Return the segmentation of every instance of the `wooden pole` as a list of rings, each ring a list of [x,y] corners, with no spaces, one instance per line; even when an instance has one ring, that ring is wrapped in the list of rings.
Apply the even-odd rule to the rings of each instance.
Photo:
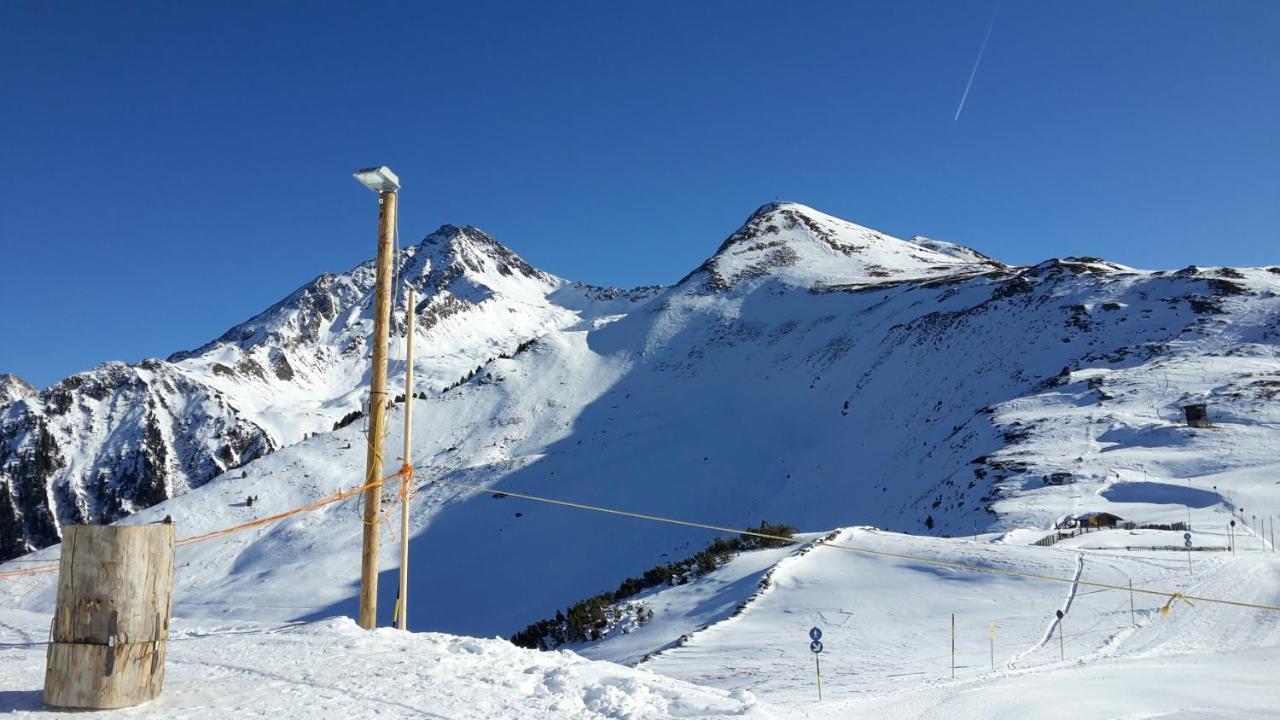
[[[406,297],[407,302],[406,321],[406,358],[403,457],[403,464],[412,466],[412,413],[414,400],[413,389],[413,356],[415,317],[415,299],[413,289],[408,289]],[[405,473],[401,478],[400,489],[401,511],[399,596],[397,626],[402,631],[407,630],[407,604],[409,533],[409,494],[412,475]]]
[[[359,626],[368,629],[376,627],[380,508],[383,488],[377,482],[383,478],[382,444],[385,433],[385,418],[387,370],[387,353],[389,330],[393,240],[396,219],[398,194],[394,191],[380,192],[380,213],[376,276],[376,289],[369,412],[367,464],[365,484],[370,485],[364,492],[364,520],[361,565],[361,583],[359,613]]]
[[[166,524],[120,526],[64,526],[56,605],[49,644],[43,698],[47,705],[66,708],[103,709],[127,707],[149,701],[160,694],[163,683],[174,564],[174,525]]]
[[[815,664],[818,698],[821,703],[822,700],[821,676],[820,669],[820,655],[815,653]]]

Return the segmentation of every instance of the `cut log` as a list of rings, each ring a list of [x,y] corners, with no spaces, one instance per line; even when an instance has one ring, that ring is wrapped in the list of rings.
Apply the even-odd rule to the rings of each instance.
[[[44,687],[44,703],[55,707],[104,709],[126,707],[148,701],[159,695],[163,682],[174,563],[174,526],[170,524],[121,526],[69,526],[64,529],[55,612]]]

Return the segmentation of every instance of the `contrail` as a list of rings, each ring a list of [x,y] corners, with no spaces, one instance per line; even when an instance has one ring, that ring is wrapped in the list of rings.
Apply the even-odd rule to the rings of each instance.
[[[957,121],[963,109],[966,100],[971,88],[984,53],[991,35],[998,12],[999,6],[997,5],[993,13],[972,70],[956,111],[953,122]]]

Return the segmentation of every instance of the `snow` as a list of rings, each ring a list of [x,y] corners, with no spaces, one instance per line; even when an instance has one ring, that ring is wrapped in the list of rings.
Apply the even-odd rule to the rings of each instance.
[[[718,291],[734,289],[743,283],[750,289],[764,277],[804,289],[838,286],[879,284],[889,279],[920,279],[964,272],[976,272],[1001,266],[996,261],[948,243],[930,245],[903,241],[885,234],[820,212],[797,203],[777,202],[762,207],[722,245],[716,254],[690,276],[707,275],[706,288]]]
[[[1000,534],[1010,543],[1034,543],[1064,514],[1111,511],[1138,524],[1186,522],[1185,507],[1169,500],[1196,498],[1189,513],[1199,543],[1226,544],[1204,528],[1225,531],[1233,508],[1280,508],[1272,449],[1280,418],[1264,387],[1278,367],[1270,350],[1280,277],[1267,271],[1240,270],[1252,294],[1221,297],[1226,315],[1200,315],[1182,297],[1209,292],[1210,278],[1146,273],[1080,258],[972,275],[963,261],[950,258],[954,276],[945,283],[890,281],[854,292],[812,290],[818,283],[865,269],[862,256],[828,257],[823,272],[805,278],[767,274],[710,293],[703,282],[664,290],[620,314],[617,300],[575,285],[557,286],[566,303],[605,303],[608,321],[580,320],[547,333],[511,359],[495,359],[468,383],[415,402],[415,461],[420,491],[412,503],[412,618],[414,628],[503,637],[624,579],[701,549],[712,537],[706,532],[495,498],[430,479],[477,484],[734,527],[756,526],[763,519],[818,532],[857,523],[913,533]],[[360,530],[356,501],[182,551],[180,613],[253,620],[312,618],[353,611]],[[362,423],[323,433],[216,478],[198,491],[137,514],[131,523],[173,516],[184,536],[301,505],[362,481],[365,457]],[[839,240],[914,253],[909,244],[809,218]],[[1187,428],[1179,420],[1184,395],[1211,396],[1212,429]],[[831,247],[793,218],[777,217],[778,238],[800,246]],[[391,417],[384,457],[396,458],[401,442],[398,406]],[[753,225],[769,227],[775,214],[807,212],[792,204],[764,208]],[[395,554],[384,555],[383,597],[394,596]],[[47,609],[48,593],[34,593],[23,607]],[[1059,487],[1042,479],[1060,471],[1073,481]],[[517,279],[493,271],[495,287]],[[245,495],[261,498],[252,509],[241,507]],[[316,588],[313,575],[335,579]]]
[[[19,376],[8,373],[0,373],[0,406],[7,405],[38,394],[37,390]]]
[[[1280,275],[1267,269],[1142,271],[1091,258],[1065,258],[1023,268],[1006,266],[966,248],[920,238],[905,242],[788,202],[763,207],[702,266],[671,288],[622,293],[563,281],[520,264],[469,228],[403,252],[402,274],[423,282],[425,303],[442,311],[417,340],[427,399],[413,399],[417,493],[411,504],[411,628],[462,636],[505,636],[652,567],[696,553],[715,533],[500,497],[511,490],[742,529],[769,520],[867,549],[1071,578],[1280,603],[1273,547],[1255,528],[1269,515],[1280,515],[1280,463],[1276,463]],[[1178,604],[1169,618],[1157,612],[1169,597],[1138,596],[1134,629],[1126,593],[965,571],[826,547],[748,552],[692,584],[654,589],[631,600],[655,612],[653,621],[620,625],[602,641],[572,648],[590,659],[628,664],[710,690],[657,691],[653,685],[593,685],[595,674],[631,671],[586,662],[583,678],[553,688],[539,712],[588,713],[674,714],[684,693],[710,692],[690,712],[772,712],[779,717],[981,715],[980,699],[1020,717],[1049,717],[1080,697],[1053,689],[1059,680],[1115,700],[1115,713],[1252,715],[1276,698],[1266,687],[1222,697],[1191,673],[1249,689],[1275,667],[1278,621],[1255,611]],[[160,365],[122,368],[158,388],[171,419],[247,417],[285,446],[123,521],[151,522],[170,515],[186,537],[305,504],[362,482],[366,450],[361,421],[331,433],[333,419],[359,406],[365,362],[367,266],[318,282],[208,346]],[[354,613],[361,528],[358,500],[179,550],[175,611],[196,632]],[[521,674],[536,661],[499,643],[432,635],[357,640],[340,624],[293,630],[320,647],[367,649],[373,668],[402,641],[433,658],[478,641],[496,675]],[[141,435],[118,429],[150,396],[112,395],[99,406],[85,401],[59,435],[111,447],[135,447]],[[1191,521],[1197,553],[1140,550],[1181,544],[1180,533],[1141,529],[1092,532],[1036,548],[1060,517],[1107,511],[1140,525]],[[48,576],[24,579],[0,601],[5,622],[35,633],[54,600]],[[258,652],[280,665],[281,682],[352,688],[338,670],[321,678],[248,635],[206,640],[217,654]],[[825,704],[813,704],[807,628],[824,626]],[[274,351],[286,352],[296,381],[220,373],[249,359],[268,369]],[[381,566],[382,623],[390,619],[397,555],[386,549]],[[1213,428],[1186,428],[1181,406],[1208,401]],[[426,686],[401,693],[379,679],[363,692],[402,702]],[[401,448],[399,404],[382,454],[392,462]],[[1065,610],[1065,661],[1058,659],[1053,612]],[[950,680],[950,617],[959,628],[957,679]],[[216,391],[173,394],[162,386],[185,380]],[[989,623],[997,623],[996,670],[990,670]],[[1236,554],[1224,551],[1232,519],[1238,521]],[[1146,699],[1166,675],[1178,689]],[[71,468],[95,467],[89,453],[67,459]],[[57,557],[53,546],[21,561]],[[455,703],[444,715],[470,717]],[[459,684],[458,698],[481,694]]]
[[[191,718],[256,717],[278,720],[372,716],[391,718],[562,718],[636,720],[659,717],[765,719],[779,717],[746,693],[702,688],[640,670],[586,660],[570,653],[543,653],[516,648],[503,640],[466,638],[429,633],[403,633],[388,629],[365,632],[347,618],[334,618],[310,624],[282,627],[251,623],[210,624],[178,621],[170,633],[164,690],[158,699],[130,710],[77,713],[77,717]],[[0,712],[30,718],[63,717],[65,713],[45,709],[41,699],[45,650],[42,644],[22,646],[45,637],[49,617],[12,611],[0,614]]]
[[[1177,600],[1168,615],[1159,611],[1171,597],[1136,594],[1132,616],[1128,592],[942,567],[915,560],[813,546],[748,552],[700,580],[647,593],[637,600],[657,611],[655,619],[634,631],[568,651],[537,652],[516,648],[504,640],[357,628],[347,617],[288,624],[184,618],[173,623],[165,691],[158,700],[127,712],[140,717],[325,717],[370,713],[388,717],[750,718],[945,717],[1058,718],[1064,705],[1104,717],[1275,717],[1280,695],[1272,679],[1280,666],[1280,613],[1199,602],[1192,606]],[[1125,586],[1265,603],[1280,602],[1280,556],[1261,548],[1197,559],[1193,576],[1176,553],[1143,553],[1031,547],[979,541],[906,536],[865,528],[846,528],[826,540],[858,549]],[[43,718],[40,694],[49,615],[0,608],[0,710]],[[817,702],[808,628],[823,629],[823,702]],[[956,626],[955,678],[951,669],[951,614]],[[607,661],[645,658],[634,668]],[[668,642],[673,628],[687,635],[680,643]],[[1053,614],[1064,610],[1061,629]]]
[[[929,566],[921,562],[856,553],[834,547],[816,547],[778,561],[764,590],[743,589],[740,611],[643,660],[640,667],[695,683],[729,690],[746,689],[794,717],[956,717],[1055,718],[1065,703],[1104,717],[1158,716],[1225,717],[1272,715],[1280,694],[1269,679],[1280,664],[1280,613],[1214,605],[1176,603],[1168,616],[1158,611],[1170,598],[1136,594],[1131,617],[1128,592]],[[842,530],[833,542],[863,549],[1104,583],[1275,604],[1280,598],[1280,557],[1256,546],[1237,554],[1196,555],[1193,575],[1179,553],[1101,552],[900,536],[864,528]],[[672,624],[683,605],[664,599],[699,594],[696,586],[665,588],[641,601],[658,612],[654,624]],[[592,644],[578,651],[593,658],[626,660],[636,655],[635,633]],[[817,703],[808,628],[822,628],[823,703]],[[721,590],[749,570],[731,565],[693,584]],[[951,614],[956,620],[956,678],[951,677]],[[1060,651],[1055,611],[1065,611]]]

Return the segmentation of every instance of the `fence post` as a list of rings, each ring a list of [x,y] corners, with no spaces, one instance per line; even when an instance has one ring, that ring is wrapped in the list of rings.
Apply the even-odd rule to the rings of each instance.
[[[125,526],[64,526],[55,612],[44,685],[44,702],[53,707],[100,709],[129,707],[158,697],[163,683],[174,561],[174,525],[169,523]]]

